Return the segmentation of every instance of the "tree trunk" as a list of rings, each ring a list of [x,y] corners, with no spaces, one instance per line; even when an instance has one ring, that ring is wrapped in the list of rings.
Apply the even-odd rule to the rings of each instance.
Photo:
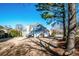
[[[63,11],[64,9],[63,17],[64,15],[63,20],[63,39],[65,42],[66,38],[66,30],[65,19],[65,5],[63,3]]]
[[[75,40],[76,28],[76,9],[75,11],[76,7],[75,9],[75,3],[69,3],[68,6],[68,27],[67,40],[67,46],[66,47],[68,52],[67,55],[73,55],[75,50]]]

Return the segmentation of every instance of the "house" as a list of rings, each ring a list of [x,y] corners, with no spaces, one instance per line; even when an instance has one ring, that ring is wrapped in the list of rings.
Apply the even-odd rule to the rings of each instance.
[[[5,31],[1,30],[0,31],[0,38],[3,38],[4,34],[5,36]]]
[[[54,38],[59,40],[63,39],[63,30],[61,29],[54,29],[49,31],[51,37],[55,37]]]
[[[29,25],[24,28],[22,32],[23,37],[31,37],[29,36],[38,37],[48,37],[49,35],[49,31],[48,33],[49,30],[42,25],[40,24],[31,24],[33,25]]]
[[[1,29],[0,32],[0,38],[4,38],[8,37],[8,35],[7,32],[8,34],[7,30],[3,29]]]

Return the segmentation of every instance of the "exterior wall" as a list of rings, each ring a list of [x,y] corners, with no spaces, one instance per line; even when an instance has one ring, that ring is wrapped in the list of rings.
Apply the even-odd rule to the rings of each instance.
[[[2,30],[0,30],[0,36],[5,34],[6,33]]]
[[[49,32],[50,36],[52,35],[53,31],[54,30],[50,30]]]
[[[39,33],[34,34],[34,37],[49,37],[49,33],[48,32],[44,33],[41,32]]]
[[[31,32],[32,28],[32,27],[33,26],[30,25],[26,26],[24,29],[23,27],[22,36],[25,37]]]

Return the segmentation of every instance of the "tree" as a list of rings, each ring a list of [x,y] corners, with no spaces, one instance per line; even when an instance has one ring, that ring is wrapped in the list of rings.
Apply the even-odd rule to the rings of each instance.
[[[4,29],[4,27],[0,25],[0,29]]]
[[[47,21],[47,24],[51,24],[53,27],[56,23],[60,22],[63,23],[63,40],[65,40],[66,39],[66,27],[65,27],[65,7],[63,3],[40,3],[36,5],[37,11],[40,11],[41,12],[41,17]],[[62,19],[61,21],[60,19]],[[56,21],[55,23],[54,21]],[[54,22],[54,23],[53,23]]]
[[[19,31],[21,36],[22,36],[23,25],[21,24],[17,24],[16,26],[16,30]]]
[[[68,27],[67,40],[67,47],[66,48],[69,54],[69,55],[73,55],[75,50],[75,40],[76,28],[76,10],[75,3],[69,3],[68,6]]]
[[[6,25],[5,24],[4,29],[9,30],[13,29],[12,28],[10,25]]]
[[[36,10],[41,11],[42,14],[41,15],[43,19],[48,20],[48,19],[51,19],[52,20],[53,18],[55,18],[55,21],[58,18],[60,19],[60,18],[63,18],[63,31],[64,31],[64,34],[63,34],[64,36],[63,36],[66,39],[66,49],[68,51],[68,54],[67,55],[73,55],[74,54],[74,50],[75,50],[75,34],[76,34],[76,10],[75,10],[76,8],[75,8],[75,4],[74,3],[70,3],[68,4],[68,21],[67,24],[68,24],[68,28],[67,28],[67,34],[66,34],[66,27],[65,26],[66,24],[65,24],[65,8],[67,8],[64,6],[64,4],[56,3],[53,4],[51,3],[51,4],[38,4],[38,6],[37,7],[39,8]],[[57,8],[57,10],[54,10],[54,7],[56,9]],[[52,21],[49,22],[49,25]],[[51,10],[53,11],[50,13]],[[59,17],[58,15],[60,15]],[[54,22],[53,24],[55,24]],[[53,9],[50,8],[53,8]],[[49,6],[51,6],[49,7]],[[62,16],[61,15],[62,15]],[[67,39],[66,39],[67,38]],[[66,55],[66,54],[65,55]]]
[[[11,37],[15,37],[20,36],[20,32],[16,30],[12,29],[14,30],[10,30],[9,34]]]

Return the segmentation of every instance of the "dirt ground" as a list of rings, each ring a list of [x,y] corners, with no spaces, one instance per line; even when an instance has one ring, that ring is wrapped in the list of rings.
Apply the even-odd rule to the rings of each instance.
[[[17,37],[15,38],[10,38],[4,39],[0,39],[1,43],[0,41],[0,56],[59,56],[63,55],[64,51],[65,50],[57,46],[61,46],[58,44],[58,41],[51,38],[27,38],[21,37]],[[79,56],[79,53],[76,49],[76,54],[78,54]]]

